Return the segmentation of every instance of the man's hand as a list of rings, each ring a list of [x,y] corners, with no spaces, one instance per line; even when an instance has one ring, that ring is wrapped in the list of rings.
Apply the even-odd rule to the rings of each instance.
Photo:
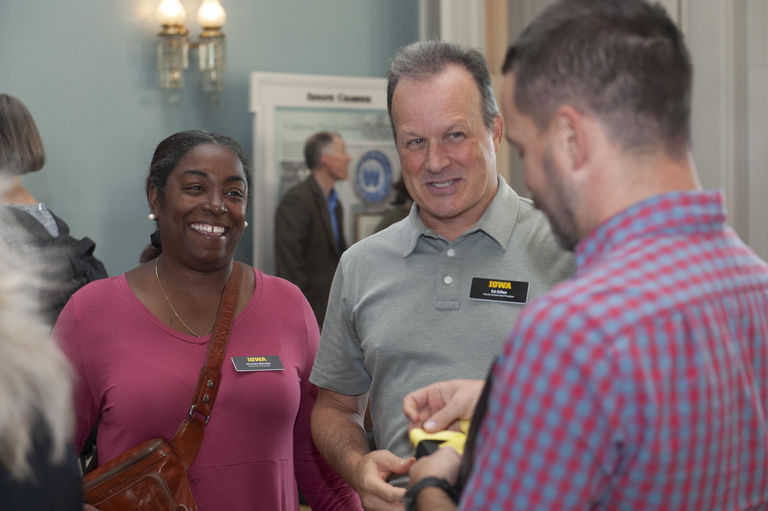
[[[386,483],[387,478],[392,474],[407,474],[416,458],[403,459],[386,450],[377,450],[369,453],[361,458],[356,465],[356,471],[357,476],[352,483],[353,488],[357,491],[360,496],[362,505],[366,511],[393,510],[402,510],[402,500],[406,490]]]
[[[368,441],[363,425],[363,418],[368,400],[367,393],[355,396],[345,395],[321,388],[313,410],[312,421],[312,435],[318,449],[328,463],[359,495],[364,508],[371,511],[403,510],[402,499],[406,490],[387,484],[387,478],[392,474],[407,474],[415,458],[403,459],[386,450],[369,451]]]
[[[455,379],[431,384],[406,395],[403,401],[403,410],[409,421],[409,429],[420,427],[430,433],[448,429],[459,430],[459,419],[471,419],[485,383],[484,380]]]

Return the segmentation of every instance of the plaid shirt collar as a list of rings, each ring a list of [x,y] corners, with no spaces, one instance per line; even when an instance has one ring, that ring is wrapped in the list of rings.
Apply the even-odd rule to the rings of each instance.
[[[627,244],[642,243],[644,238],[664,232],[680,231],[693,232],[701,232],[724,228],[726,216],[722,191],[679,191],[657,195],[641,201],[612,217],[595,229],[578,243],[575,251],[577,270],[577,275],[581,275],[616,249]]]

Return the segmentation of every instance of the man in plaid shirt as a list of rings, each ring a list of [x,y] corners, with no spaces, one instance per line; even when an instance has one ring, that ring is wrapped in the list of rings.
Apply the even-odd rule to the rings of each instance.
[[[524,509],[731,510],[768,509],[768,265],[754,254],[726,224],[722,192],[702,190],[688,149],[692,67],[681,34],[662,8],[639,0],[565,0],[552,6],[528,27],[507,56],[502,104],[508,139],[526,161],[526,180],[537,204],[547,215],[562,244],[576,251],[577,274],[525,308],[492,371],[490,393],[474,449],[473,467],[460,499],[460,509]],[[460,457],[452,449],[441,449],[412,466],[405,509],[452,509],[456,507],[440,480],[456,483]],[[469,414],[468,385],[453,381],[436,384],[406,396],[404,407],[413,425],[435,430]]]

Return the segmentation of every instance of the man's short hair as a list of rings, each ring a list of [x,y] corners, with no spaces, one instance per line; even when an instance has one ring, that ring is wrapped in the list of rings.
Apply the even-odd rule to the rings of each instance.
[[[679,30],[660,5],[652,5],[643,0],[565,0],[553,5],[527,27],[506,57],[503,72],[514,71],[516,83],[514,100],[517,110],[533,119],[540,131],[546,130],[557,108],[566,103],[596,116],[603,123],[612,141],[624,150],[641,154],[661,149],[674,156],[681,156],[687,151],[690,135],[690,112],[692,77],[691,59]]]
[[[326,131],[322,131],[312,135],[306,140],[304,149],[305,163],[310,170],[315,170],[320,167],[322,154],[324,154],[330,145],[331,145],[335,142],[336,138],[341,138],[338,133]]]
[[[441,73],[449,66],[456,65],[466,70],[473,78],[478,88],[481,98],[481,106],[484,123],[489,130],[493,130],[493,124],[499,113],[492,85],[490,73],[486,59],[479,51],[466,46],[440,41],[423,41],[411,44],[401,49],[390,62],[389,69],[387,73],[387,106],[393,133],[396,139],[396,135],[392,115],[392,101],[397,84],[402,79],[427,80]]]

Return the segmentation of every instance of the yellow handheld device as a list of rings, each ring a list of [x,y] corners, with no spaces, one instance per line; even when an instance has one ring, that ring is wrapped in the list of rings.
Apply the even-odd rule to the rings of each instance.
[[[446,430],[433,433],[428,433],[420,428],[414,428],[409,432],[409,436],[412,443],[416,448],[415,457],[419,458],[422,456],[431,454],[439,448],[447,446],[453,447],[461,456],[466,440],[466,436],[469,429],[470,419],[462,419],[460,422],[460,431]]]

